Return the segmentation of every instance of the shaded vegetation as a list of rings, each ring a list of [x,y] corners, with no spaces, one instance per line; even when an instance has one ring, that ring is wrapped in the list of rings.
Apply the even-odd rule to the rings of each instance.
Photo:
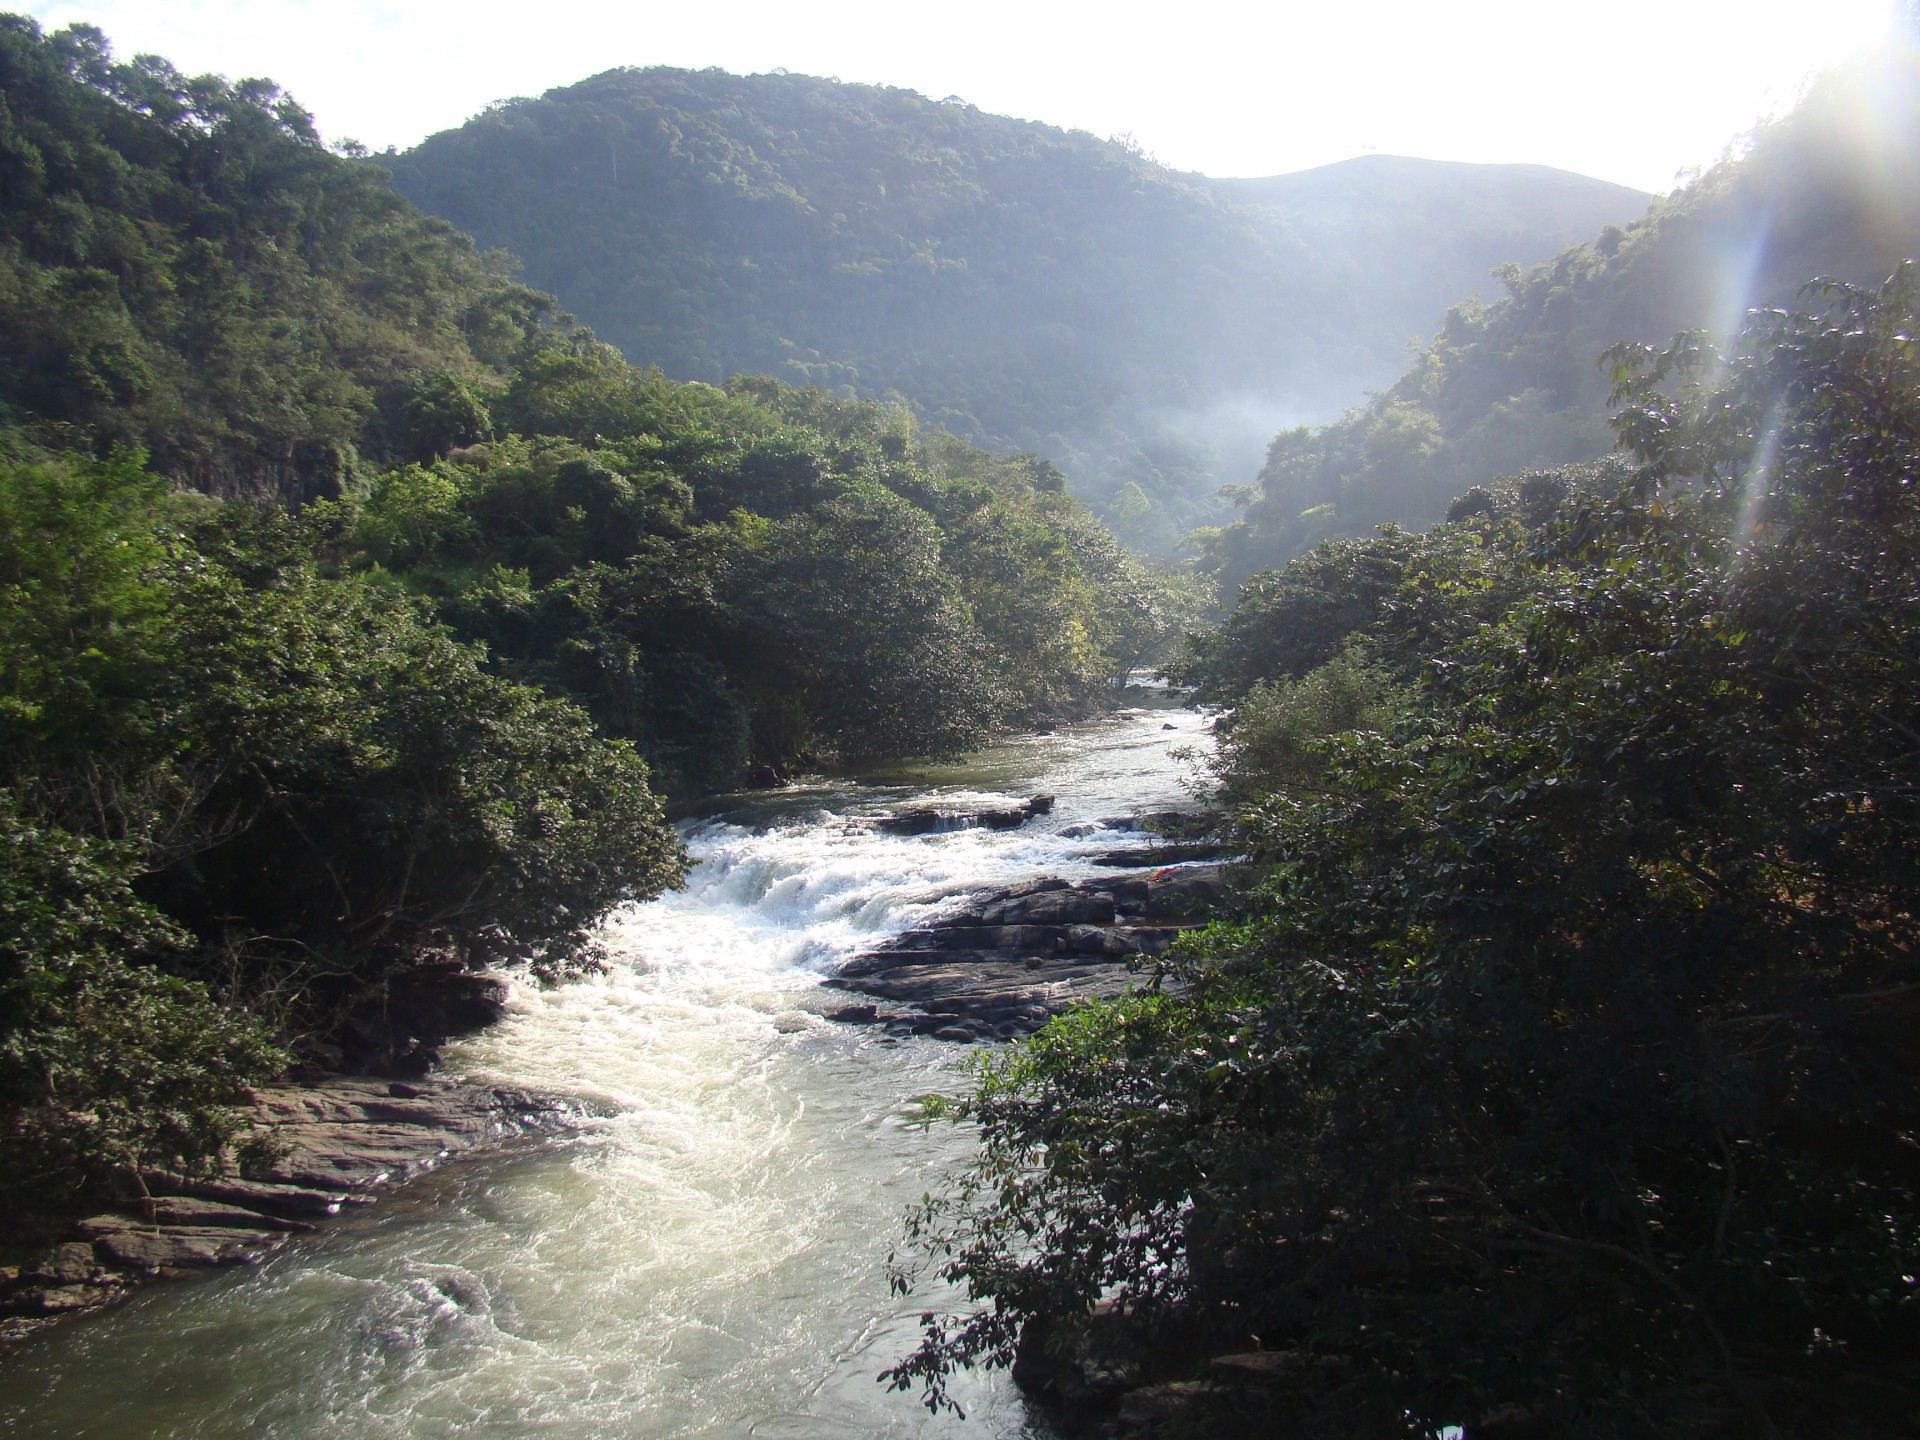
[[[1197,1332],[1205,1350],[1286,1349],[1301,1359],[1261,1409],[1275,1433],[1363,1436],[1523,1424],[1543,1435],[1888,1434],[1907,1423],[1920,1314],[1920,1087],[1915,687],[1920,678],[1920,354],[1920,275],[1909,265],[1881,292],[1818,285],[1798,312],[1758,312],[1724,358],[1697,335],[1660,352],[1623,346],[1610,359],[1629,469],[1550,474],[1486,489],[1433,532],[1325,545],[1250,589],[1229,629],[1190,661],[1189,676],[1232,705],[1219,778],[1248,850],[1243,909],[1176,947],[1160,989],[1084,1011],[982,1067],[979,1090],[956,1108],[982,1128],[980,1160],[913,1219],[914,1259],[964,1286],[981,1310],[928,1324],[927,1342],[892,1378],[931,1389],[956,1362],[1010,1360],[1021,1339],[1069,1355],[1096,1301],[1110,1300],[1160,1333]]]

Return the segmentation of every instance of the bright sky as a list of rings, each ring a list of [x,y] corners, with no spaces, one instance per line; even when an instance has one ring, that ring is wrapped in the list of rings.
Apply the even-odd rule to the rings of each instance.
[[[1222,177],[1291,172],[1373,151],[1443,159],[1543,163],[1661,192],[1681,170],[1711,164],[1736,135],[1790,104],[1813,73],[1876,40],[1892,0],[1270,0],[1266,4],[1189,0],[528,0],[89,0],[26,4],[26,10],[50,30],[81,19],[101,26],[122,56],[158,52],[187,72],[272,77],[314,113],[326,137],[404,148],[502,98],[537,93],[619,65],[717,66],[744,74],[780,68],[962,97],[983,109],[1107,135],[1127,133],[1166,164]]]

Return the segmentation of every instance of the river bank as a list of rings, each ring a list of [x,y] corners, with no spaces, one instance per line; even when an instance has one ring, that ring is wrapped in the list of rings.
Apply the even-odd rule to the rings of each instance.
[[[814,1440],[853,1434],[932,1440],[1019,1440],[1051,1433],[1003,1371],[964,1375],[955,1391],[970,1419],[931,1415],[874,1380],[916,1342],[921,1310],[963,1297],[890,1295],[884,1261],[905,1209],[972,1154],[966,1132],[921,1124],[920,1096],[959,1087],[960,1046],[875,1025],[831,1024],[822,1012],[874,998],[822,986],[841,966],[986,895],[1044,876],[1069,884],[1122,877],[1099,861],[1149,838],[1101,828],[1102,819],[1190,805],[1177,749],[1208,744],[1204,717],[1167,700],[1045,735],[1014,736],[965,761],[818,781],[742,798],[682,829],[699,863],[687,889],[610,917],[606,974],[552,990],[514,986],[499,1025],[440,1047],[446,1082],[565,1097],[580,1110],[551,1140],[477,1150],[260,1253],[255,1263],[200,1271],[34,1336],[0,1363],[0,1427],[47,1437],[228,1439],[269,1432],[289,1440],[437,1435],[670,1437],[751,1433]],[[1013,828],[891,833],[861,823],[882,812],[1016,808],[1035,793],[1058,796],[1052,811]]]
[[[1223,866],[1197,863],[1072,881],[1048,875],[964,897],[950,908],[842,963],[825,986],[874,998],[878,1004],[845,1006],[826,1012],[835,1022],[876,1025],[891,1036],[924,1035],[953,1043],[1022,1039],[1076,1005],[1121,994],[1141,980],[1140,966],[1168,950],[1183,928],[1204,922],[1207,910],[1224,898]],[[1106,828],[1139,828],[1110,820]]]
[[[250,1140],[265,1159],[240,1174],[191,1178],[151,1172],[141,1177],[145,1195],[78,1220],[65,1237],[47,1245],[20,1246],[0,1270],[0,1350],[45,1326],[118,1303],[140,1286],[228,1266],[257,1265],[275,1250],[414,1181],[443,1163],[492,1150],[519,1138],[554,1134],[581,1118],[579,1105],[525,1091],[425,1078],[407,1081],[330,1074],[267,1088],[252,1097]]]

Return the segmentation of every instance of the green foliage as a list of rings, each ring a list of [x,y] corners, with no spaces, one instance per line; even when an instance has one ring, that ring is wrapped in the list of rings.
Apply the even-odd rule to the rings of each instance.
[[[359,1020],[446,970],[519,961],[547,980],[593,966],[595,926],[611,906],[681,883],[686,859],[652,787],[689,800],[795,767],[964,749],[1008,717],[1089,712],[1197,612],[1196,587],[1124,554],[1043,460],[991,455],[890,407],[751,378],[723,390],[636,368],[397,198],[377,169],[327,154],[304,115],[264,82],[187,81],[151,57],[117,66],[98,32],[0,24],[0,399],[29,426],[0,429],[0,1045],[0,1186],[13,1204],[56,1209],[151,1170],[219,1165],[245,1088],[287,1061],[268,1039],[334,1065]]]
[[[0,677],[10,787],[34,811],[76,830],[140,843],[153,889],[206,940],[227,927],[260,942],[332,951],[351,973],[373,974],[435,948],[531,951],[558,968],[579,952],[595,914],[636,886],[650,891],[679,878],[677,854],[632,754],[595,738],[580,712],[494,675],[402,595],[321,574],[311,554],[336,518],[320,506],[299,522],[237,510],[179,517],[179,502],[130,462],[39,461],[0,468]]]
[[[29,823],[9,805],[0,809],[0,1107],[0,1196],[17,1222],[135,1184],[145,1170],[197,1173],[216,1167],[241,1128],[235,1106],[245,1100],[247,1087],[275,1075],[286,1062],[259,1021],[216,1004],[204,986],[172,972],[190,961],[188,937],[133,892],[132,851]]]
[[[1338,1363],[1302,1369],[1298,1401],[1340,1434],[1430,1433],[1512,1406],[1560,1434],[1704,1434],[1724,1416],[1743,1433],[1832,1431],[1885,1432],[1894,1412],[1838,1420],[1824,1354],[1868,1371],[1910,1353],[1920,1326],[1920,1169],[1911,1160],[1920,1114],[1913,895],[1920,892],[1911,700],[1920,670],[1920,355],[1920,279],[1909,266],[1881,293],[1820,286],[1804,312],[1758,314],[1726,358],[1697,341],[1613,356],[1621,434],[1642,462],[1616,491],[1538,482],[1489,493],[1434,535],[1317,550],[1267,586],[1268,614],[1322,617],[1299,647],[1239,631],[1249,653],[1209,657],[1217,683],[1242,685],[1224,775],[1252,855],[1243,913],[1176,947],[1168,993],[1089,1010],[989,1068],[962,1114],[982,1125],[981,1162],[915,1219],[921,1254],[986,1308],[931,1328],[893,1380],[933,1387],[956,1362],[1006,1359],[1026,1320],[1039,1316],[1064,1344],[1096,1298],[1115,1297],[1155,1324],[1177,1318],[1220,1347],[1289,1346]],[[1348,562],[1382,560],[1368,603],[1334,610]],[[1354,650],[1314,663],[1342,632]]]
[[[1902,31],[1876,54],[1824,77],[1795,111],[1760,128],[1727,158],[1626,227],[1608,225],[1597,238],[1531,268],[1509,263],[1496,272],[1505,292],[1490,304],[1460,303],[1401,379],[1332,425],[1276,436],[1241,520],[1210,541],[1211,560],[1229,587],[1326,539],[1364,534],[1385,521],[1422,527],[1440,518],[1450,499],[1485,477],[1585,461],[1610,449],[1606,379],[1592,363],[1603,349],[1623,339],[1664,346],[1676,332],[1706,328],[1726,338],[1750,305],[1785,303],[1809,274],[1875,285],[1920,246],[1920,35]]]
[[[1219,746],[1207,766],[1218,782],[1218,799],[1236,808],[1269,795],[1292,796],[1326,788],[1330,737],[1356,732],[1388,733],[1411,706],[1411,695],[1380,664],[1369,659],[1365,646],[1355,646],[1298,678],[1257,682],[1216,726]]]
[[[908,412],[750,376],[724,392],[628,368],[605,347],[575,335],[538,348],[514,373],[498,411],[512,422],[561,433],[504,437],[374,476],[347,504],[349,563],[436,599],[440,615],[464,637],[485,643],[498,669],[577,699],[605,733],[634,742],[668,793],[684,799],[783,774],[798,766],[960,750],[1008,718],[1084,713],[1103,702],[1130,668],[1156,660],[1205,608],[1205,588],[1129,555],[1066,494],[1057,470],[1031,457],[998,457],[916,424]]]
[[[1536,258],[1644,205],[1638,193],[1532,167],[1449,167],[1400,161],[1390,184],[1344,166],[1270,182],[1215,182],[1170,171],[1132,147],[902,91],[784,74],[749,76],[656,69],[612,71],[537,98],[507,102],[386,162],[409,198],[526,260],[530,277],[554,290],[632,360],[713,384],[739,372],[767,372],[792,385],[887,400],[905,396],[918,417],[977,444],[1051,455],[1130,545],[1165,556],[1193,526],[1219,515],[1218,486],[1252,470],[1274,414],[1328,414],[1395,371],[1408,337],[1500,259]]]
[[[407,205],[378,166],[328,154],[304,111],[267,82],[184,77],[157,56],[116,64],[100,31],[80,25],[46,36],[31,19],[0,16],[0,405],[76,426],[98,446],[116,442],[144,446],[162,474],[213,493],[297,500],[338,491],[365,458],[416,458],[481,436],[487,427],[479,382],[554,316],[549,299],[511,283],[467,238]]]

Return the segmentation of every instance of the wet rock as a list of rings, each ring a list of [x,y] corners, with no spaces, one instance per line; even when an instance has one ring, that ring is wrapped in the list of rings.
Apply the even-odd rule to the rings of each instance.
[[[828,1013],[826,1018],[840,1023],[859,1024],[873,1024],[879,1018],[877,1006],[869,1004],[843,1006]]]
[[[338,1214],[345,1205],[366,1203],[366,1198],[338,1189],[318,1189],[233,1177],[187,1180],[161,1175],[148,1177],[151,1189],[181,1196],[223,1202],[267,1215],[296,1220],[322,1220]]]
[[[1101,890],[1112,898],[1118,914],[1140,914],[1149,895],[1150,883],[1146,878],[1127,876],[1096,882]]]
[[[1049,795],[1037,795],[1018,807],[987,807],[975,810],[958,810],[937,806],[916,807],[898,812],[867,817],[861,823],[886,833],[913,836],[978,828],[1001,830],[1017,828],[1037,816],[1051,813],[1055,798]]]
[[[938,948],[944,950],[1000,950],[1045,951],[1056,948],[1058,920],[1035,922],[991,923],[975,927],[955,927],[938,932],[942,937]]]
[[[1181,841],[1119,849],[1091,857],[1091,863],[1105,867],[1122,868],[1171,865],[1217,859],[1227,854],[1227,847],[1221,843],[1208,841],[1193,842]]]
[[[1177,927],[1128,927],[1121,932],[1139,954],[1151,957],[1165,955],[1181,932]]]
[[[571,1122],[579,1111],[562,1101],[518,1091],[432,1080],[404,1081],[335,1075],[265,1088],[254,1095],[255,1134],[274,1157],[256,1175],[191,1178],[150,1171],[141,1177],[149,1194],[125,1213],[99,1214],[74,1225],[75,1238],[0,1280],[0,1344],[41,1324],[111,1302],[139,1282],[247,1262],[351,1205],[370,1204],[376,1193],[451,1157],[519,1135],[550,1132]]]
[[[93,1251],[105,1264],[141,1275],[154,1276],[245,1262],[281,1237],[269,1231],[232,1228],[144,1226],[135,1225],[118,1216],[103,1216],[79,1223],[78,1230],[93,1239]]]
[[[46,1316],[57,1316],[93,1309],[117,1297],[121,1287],[110,1283],[32,1288],[10,1298],[8,1308],[20,1314]]]
[[[270,1138],[282,1153],[255,1178],[318,1190],[357,1190],[376,1185],[400,1183],[452,1156],[520,1134],[555,1128],[566,1122],[569,1113],[558,1102],[516,1091],[427,1082],[396,1096],[385,1081],[337,1076],[321,1085],[278,1088],[260,1093],[256,1107]]]
[[[1067,927],[1062,938],[1062,948],[1076,954],[1122,958],[1139,952],[1139,946],[1131,940],[1129,932],[1099,925],[1084,924]]]
[[[81,1240],[54,1245],[20,1270],[16,1277],[19,1282],[45,1287],[73,1287],[97,1282],[105,1277],[90,1245]]]
[[[1205,913],[1225,900],[1226,889],[1219,866],[1185,871],[1165,878],[1156,878],[1150,882],[1142,911],[1148,918],[1204,918]]]
[[[1179,924],[1122,924],[1122,915],[1165,921],[1202,919],[1209,903],[1225,896],[1220,867],[1189,867],[1159,875],[1124,875],[1072,883],[1053,876],[969,898],[951,910],[844,963],[828,985],[874,997],[895,1010],[876,1009],[876,1019],[890,1034],[931,1033],[942,1027],[916,1024],[912,1016],[966,1016],[985,1039],[1030,1034],[1056,1015],[1089,998],[1120,995],[1138,983],[1128,963],[1165,952],[1180,932]]]
[[[251,1228],[297,1232],[315,1229],[311,1222],[268,1215],[236,1204],[185,1196],[163,1196],[140,1204],[137,1208],[144,1218],[156,1224],[170,1226],[201,1226]]]
[[[1062,889],[1023,896],[1012,897],[982,906],[978,912],[984,924],[1006,926],[1058,926],[1082,923],[1107,924],[1115,919],[1115,905],[1111,895],[1072,889]]]

